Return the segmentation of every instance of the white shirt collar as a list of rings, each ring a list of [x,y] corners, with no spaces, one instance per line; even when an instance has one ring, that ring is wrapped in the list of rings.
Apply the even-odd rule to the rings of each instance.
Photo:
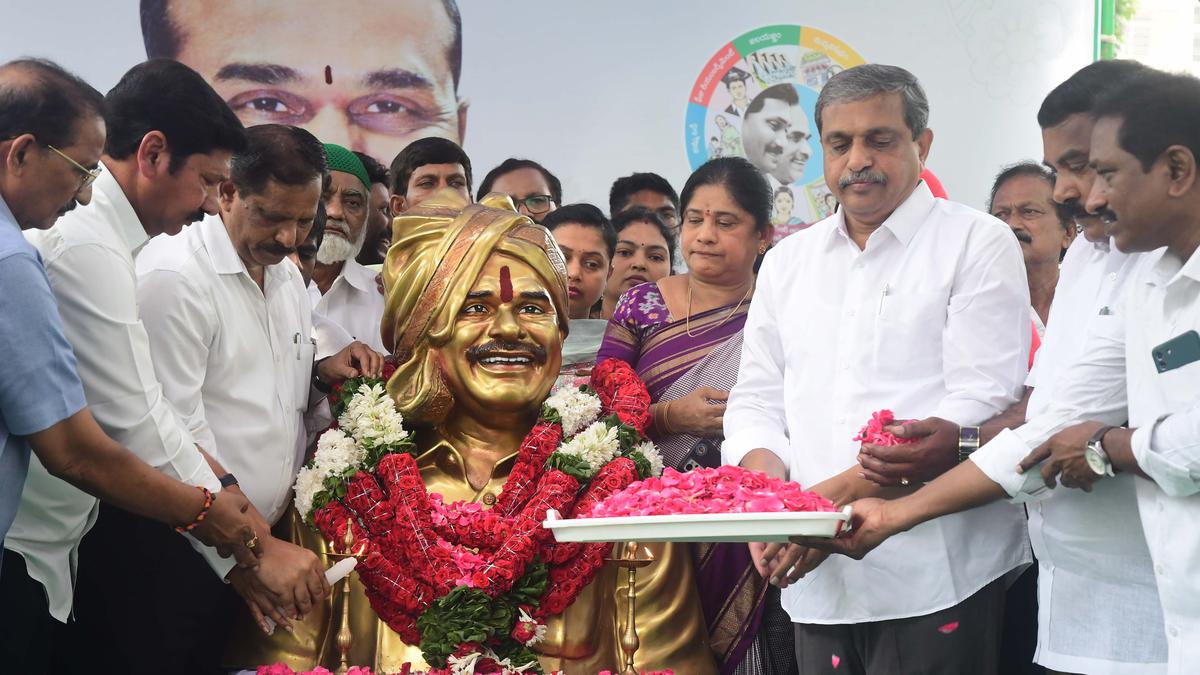
[[[120,236],[132,256],[149,241],[149,236],[123,189],[109,169],[102,161],[103,171],[93,184],[93,201],[97,206],[111,211],[113,216],[104,218]]]
[[[343,278],[352,286],[361,292],[368,293],[376,292],[376,285],[375,281],[376,273],[359,264],[355,259],[351,258],[346,260],[339,276]]]
[[[1187,277],[1194,281],[1200,281],[1200,249],[1193,253],[1187,261],[1181,261],[1179,257],[1164,248],[1158,258],[1153,262],[1146,276],[1146,282],[1151,285],[1160,287],[1172,285],[1183,277]]]
[[[935,198],[924,181],[920,181],[901,205],[879,226],[891,233],[900,243],[906,247],[926,220],[935,202]],[[849,241],[849,236],[846,226],[844,209],[838,208],[831,218],[835,218],[835,226],[831,230],[827,246],[832,246],[837,234]]]

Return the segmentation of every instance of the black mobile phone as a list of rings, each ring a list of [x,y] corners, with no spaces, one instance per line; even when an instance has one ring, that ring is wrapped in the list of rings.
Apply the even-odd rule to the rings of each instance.
[[[1155,347],[1152,351],[1152,356],[1158,372],[1162,373],[1177,369],[1200,360],[1200,334],[1195,330],[1190,330]]]

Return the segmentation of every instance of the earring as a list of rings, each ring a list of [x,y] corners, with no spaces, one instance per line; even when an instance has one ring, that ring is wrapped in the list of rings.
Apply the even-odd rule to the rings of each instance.
[[[758,251],[759,255],[764,255],[766,251],[766,245],[761,245]]]

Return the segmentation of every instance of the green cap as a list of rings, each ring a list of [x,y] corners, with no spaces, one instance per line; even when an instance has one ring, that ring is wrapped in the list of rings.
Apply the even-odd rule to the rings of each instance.
[[[324,147],[330,171],[339,171],[351,174],[360,179],[365,190],[369,192],[371,183],[366,169],[361,160],[351,151],[342,146],[325,142]]]

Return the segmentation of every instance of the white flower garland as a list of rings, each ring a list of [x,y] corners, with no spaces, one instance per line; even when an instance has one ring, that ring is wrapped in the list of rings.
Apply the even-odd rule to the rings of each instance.
[[[647,460],[650,465],[650,476],[661,476],[664,470],[664,466],[662,456],[653,442],[646,440],[635,448],[635,452],[639,453]]]
[[[620,453],[617,427],[610,427],[605,421],[597,421],[578,433],[558,449],[559,453],[581,459],[590,467],[592,475],[607,463],[617,457]]]
[[[565,387],[555,392],[544,404],[556,411],[561,418],[564,437],[570,437],[596,420],[602,411],[602,402],[596,394],[582,391],[578,388]]]

